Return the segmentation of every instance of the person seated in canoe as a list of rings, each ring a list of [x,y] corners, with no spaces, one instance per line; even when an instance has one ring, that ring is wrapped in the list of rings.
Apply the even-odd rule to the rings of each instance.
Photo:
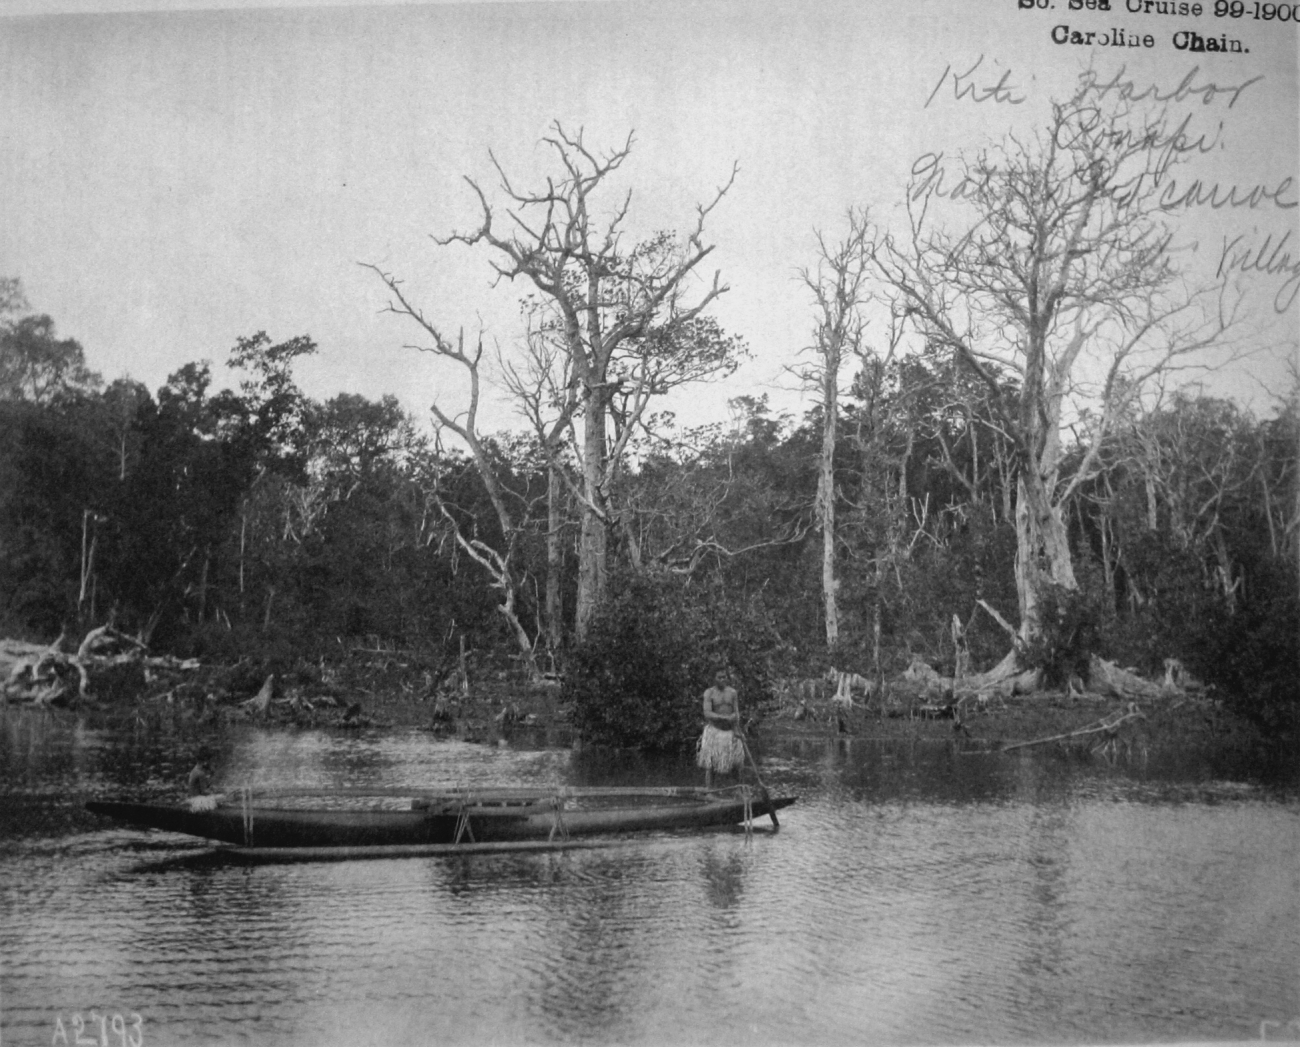
[[[187,783],[190,798],[189,805],[191,810],[202,811],[216,809],[217,797],[211,794],[212,769],[210,759],[206,752],[201,752],[195,765],[189,773]]]
[[[195,765],[189,773],[187,782],[189,795],[194,796],[210,794],[211,790],[211,768],[209,760],[201,754]]]
[[[745,756],[744,743],[739,733],[740,718],[738,696],[735,688],[729,685],[726,670],[719,670],[715,675],[714,684],[703,693],[704,730],[698,745],[697,764],[705,770],[705,786],[711,787],[714,772],[725,774],[741,769]]]

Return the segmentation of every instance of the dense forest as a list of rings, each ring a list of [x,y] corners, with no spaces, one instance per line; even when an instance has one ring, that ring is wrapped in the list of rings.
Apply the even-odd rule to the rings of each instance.
[[[1115,156],[1114,138],[1072,136],[1073,159],[1029,141],[971,161],[965,176],[985,234],[1017,249],[997,252],[969,235],[956,241],[919,212],[910,235],[895,242],[851,211],[843,238],[817,236],[818,258],[791,286],[807,294],[810,345],[790,347],[791,377],[810,389],[815,406],[801,419],[773,413],[765,397],[731,397],[729,422],[684,429],[660,405],[668,391],[733,375],[748,350],[709,316],[724,283],[697,275],[710,251],[704,223],[731,183],[698,209],[695,229],[623,242],[624,204],[595,205],[633,146],[598,154],[557,125],[551,142],[560,174],[534,192],[502,176],[498,200],[482,188],[483,227],[443,242],[487,253],[500,276],[524,283],[521,342],[488,376],[482,342],[443,334],[395,274],[374,270],[390,294],[392,317],[468,378],[468,400],[435,404],[432,420],[410,416],[393,396],[374,401],[346,392],[318,402],[298,388],[294,363],[317,350],[309,334],[280,341],[255,331],[228,349],[237,388],[215,388],[210,361],[186,363],[154,391],[126,378],[104,383],[83,348],[27,303],[17,277],[0,283],[0,634],[44,640],[109,622],[160,651],[212,660],[344,662],[358,651],[398,650],[436,673],[464,641],[482,660],[546,670],[587,658],[603,643],[636,665],[634,633],[658,660],[730,665],[757,681],[837,669],[890,676],[918,658],[943,667],[1045,666],[1063,687],[1093,653],[1155,677],[1175,658],[1268,732],[1295,729],[1300,642],[1300,401],[1294,388],[1260,416],[1194,386],[1175,387],[1161,365],[1234,333],[1163,324],[1189,306],[1160,297],[1175,280],[1148,226],[1161,217],[1101,189],[1145,154]],[[514,400],[524,424],[510,432],[479,431],[480,382],[492,377]],[[1004,289],[1020,264],[1058,282],[1054,293],[1016,313]],[[1075,358],[1095,346],[1109,346],[1092,399],[1073,409]],[[1124,324],[1181,338],[1140,362]],[[1004,356],[981,347],[979,335],[1010,321],[1025,325]],[[1054,137],[1078,115],[1058,106]],[[1022,251],[1017,230],[1033,225],[1037,238]],[[1113,271],[1089,268],[1086,257],[1110,257]],[[502,209],[520,219],[500,231]]]

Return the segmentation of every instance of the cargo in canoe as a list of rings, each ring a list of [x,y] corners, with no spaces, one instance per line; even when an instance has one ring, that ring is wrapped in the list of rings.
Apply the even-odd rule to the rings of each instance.
[[[332,849],[397,853],[422,848],[429,852],[501,844],[552,843],[596,835],[715,827],[742,824],[767,815],[775,823],[774,812],[793,803],[796,797],[772,797],[746,786],[723,790],[684,788],[627,788],[481,789],[457,793],[435,794],[334,790],[232,793],[179,804],[91,801],[88,810],[136,826],[186,834],[252,850]],[[334,805],[300,806],[305,798],[329,796]],[[392,803],[399,795],[410,799],[399,808]]]

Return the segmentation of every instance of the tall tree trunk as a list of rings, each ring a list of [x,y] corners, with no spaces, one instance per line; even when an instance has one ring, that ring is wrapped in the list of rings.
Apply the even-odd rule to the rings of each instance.
[[[1264,507],[1264,515],[1268,525],[1271,555],[1276,558],[1280,556],[1281,551],[1279,547],[1277,530],[1275,523],[1273,510],[1269,487],[1269,477],[1267,467],[1266,459],[1260,471],[1261,485]]]
[[[211,551],[210,546],[205,552],[205,556],[201,572],[198,593],[198,618],[200,622],[204,621],[206,614],[206,604],[209,572],[211,561]]]
[[[553,656],[561,648],[563,639],[562,604],[562,592],[561,587],[563,564],[562,525],[562,482],[557,467],[552,463],[548,468],[548,507],[546,605],[546,628],[549,648]]]
[[[822,394],[824,413],[822,445],[819,464],[818,507],[823,540],[822,545],[822,584],[827,648],[834,648],[839,638],[837,595],[838,583],[835,573],[835,511],[834,456],[836,437],[838,386],[838,371],[829,356],[822,374]],[[837,357],[833,362],[838,365]]]
[[[1015,569],[1020,617],[1020,637],[1026,642],[1038,636],[1042,626],[1039,608],[1043,591],[1049,583],[1070,591],[1077,589],[1068,542],[1068,534],[1060,509],[1052,504],[1048,487],[1032,467],[1021,472],[1018,483],[1016,513],[1017,552]]]
[[[1234,578],[1233,565],[1221,530],[1216,530],[1213,539],[1214,552],[1217,560],[1216,571],[1226,606],[1230,615],[1235,614],[1237,609],[1237,593],[1241,583],[1240,576]]]
[[[246,541],[248,518],[248,502],[246,498],[241,510],[240,536],[238,570],[238,583],[242,609],[242,601],[245,590],[245,567]]]
[[[1118,553],[1112,546],[1113,522],[1108,511],[1103,510],[1100,520],[1099,527],[1102,550],[1102,558],[1104,581],[1109,607],[1114,608],[1116,604],[1116,576],[1115,571],[1118,560]]]
[[[507,573],[500,587],[502,592],[502,602],[497,608],[506,620],[527,667],[530,680],[536,677],[538,671],[532,642],[520,620],[516,608],[516,585],[513,578]]]
[[[97,516],[92,510],[86,509],[83,513],[82,548],[81,561],[80,587],[78,603],[79,614],[87,598],[90,579],[93,573],[93,563],[97,528],[91,529],[91,521]]]
[[[879,681],[884,677],[881,663],[881,644],[883,629],[883,588],[886,571],[883,559],[877,554],[875,566],[875,593],[873,603],[872,628],[872,663],[876,680]]]
[[[584,421],[584,494],[587,504],[583,504],[579,557],[579,571],[575,628],[576,638],[581,642],[586,636],[596,608],[604,596],[607,570],[608,526],[604,515],[605,501],[603,486],[606,449],[606,429],[605,404],[599,390],[588,392]]]
[[[846,238],[833,247],[818,233],[819,260],[815,270],[802,270],[801,276],[817,303],[816,339],[812,347],[817,362],[804,374],[805,380],[818,385],[823,416],[822,444],[819,459],[817,511],[822,534],[822,590],[827,647],[832,648],[839,642],[838,581],[835,568],[836,539],[834,458],[837,434],[839,373],[848,353],[861,353],[864,322],[860,311],[867,298],[865,284],[870,235],[866,212],[849,210]]]
[[[1015,486],[1012,481],[1014,477],[1014,469],[1008,461],[1005,452],[1005,447],[1000,440],[996,445],[998,449],[998,464],[1001,490],[1002,512],[1002,519],[1005,524],[1014,521],[1013,491]]]

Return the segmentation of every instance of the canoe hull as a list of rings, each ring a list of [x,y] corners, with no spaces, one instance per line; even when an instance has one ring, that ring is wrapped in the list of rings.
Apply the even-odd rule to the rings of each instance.
[[[745,800],[729,798],[694,804],[660,804],[647,806],[561,810],[545,805],[463,813],[437,810],[303,809],[225,805],[210,811],[191,811],[187,806],[105,801],[87,803],[88,810],[135,826],[179,833],[249,848],[374,848],[537,840],[616,833],[704,828],[738,824],[746,818]],[[794,803],[795,797],[773,797],[768,800],[754,798],[748,812],[755,819]]]

